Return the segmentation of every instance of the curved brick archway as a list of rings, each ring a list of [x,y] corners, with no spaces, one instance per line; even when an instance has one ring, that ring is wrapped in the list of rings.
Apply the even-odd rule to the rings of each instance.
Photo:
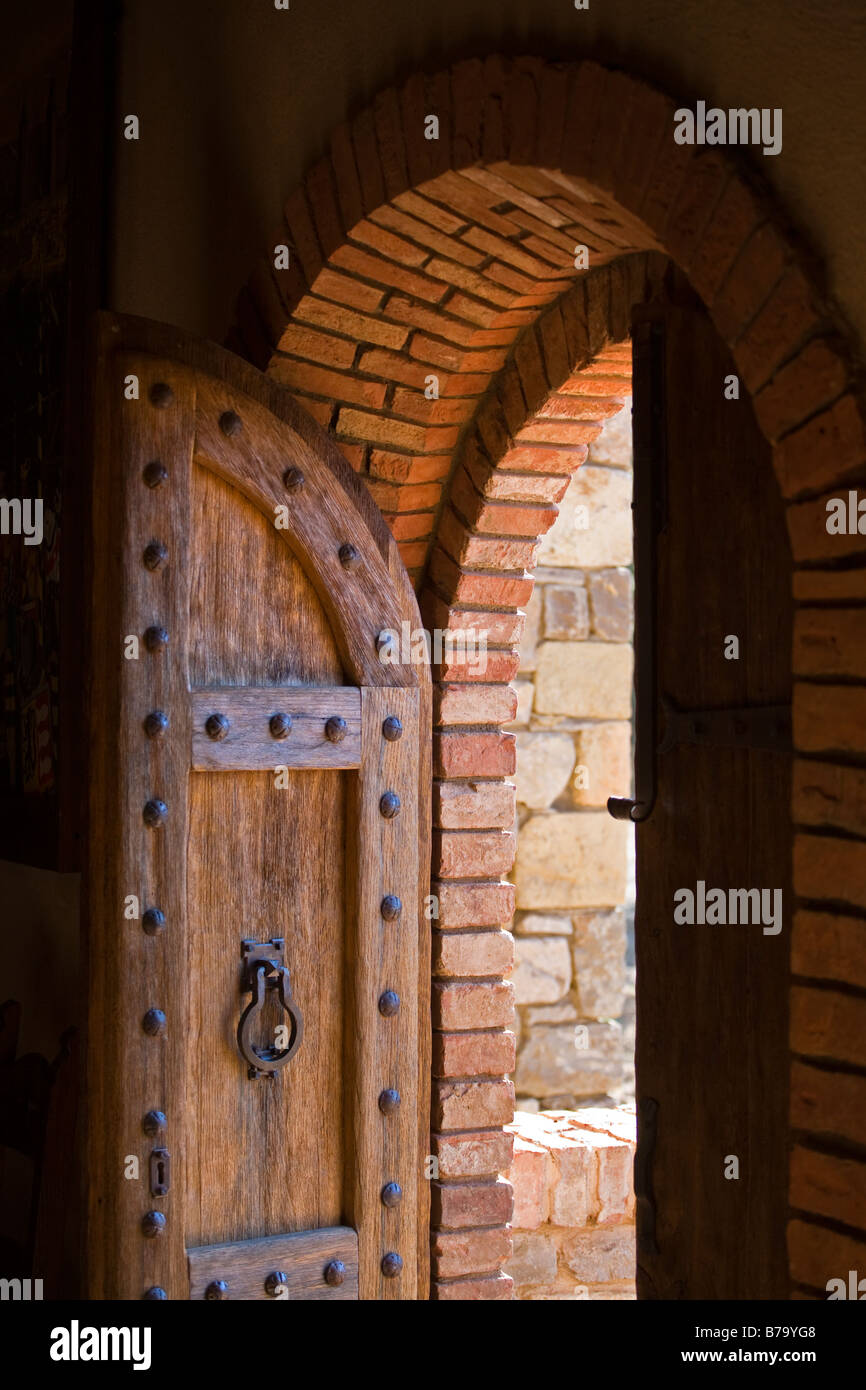
[[[852,1026],[832,983],[866,984],[861,928],[866,906],[864,846],[866,538],[827,533],[825,499],[866,481],[864,409],[841,329],[765,192],[720,151],[679,146],[673,140],[674,101],[632,77],[589,62],[573,65],[492,58],[465,62],[432,77],[414,76],[334,133],[329,151],[290,198],[273,242],[291,246],[291,267],[279,272],[264,258],[240,300],[234,345],[284,383],[338,439],[386,516],[419,589],[428,626],[486,626],[492,659],[483,682],[444,666],[438,670],[435,803],[440,917],[434,937],[434,1150],[443,1181],[434,1186],[434,1287],[437,1298],[508,1297],[509,1281],[497,1273],[508,1252],[509,1191],[496,1175],[508,1165],[509,1140],[500,1128],[511,1116],[508,985],[511,890],[502,880],[512,861],[514,739],[502,729],[512,716],[511,680],[537,541],[552,521],[558,494],[601,416],[566,418],[563,443],[520,433],[558,418],[551,398],[617,399],[592,385],[622,366],[629,308],[670,257],[685,271],[730,348],[772,452],[791,537],[797,610],[794,634],[794,884],[798,899],[792,936],[792,1064],[792,1132],[810,1143],[830,1135],[866,1143],[849,1112],[866,1104],[866,1026],[852,1045],[838,1030]],[[841,1237],[807,1217],[832,1218],[819,1191],[833,1176],[795,1147],[790,1200],[799,1214],[790,1227],[791,1280],[805,1290],[823,1287],[820,1271],[849,1257]],[[589,274],[574,270],[577,244],[589,247]],[[426,115],[439,118],[439,140],[424,140]],[[439,399],[424,396],[429,375],[438,377]]]

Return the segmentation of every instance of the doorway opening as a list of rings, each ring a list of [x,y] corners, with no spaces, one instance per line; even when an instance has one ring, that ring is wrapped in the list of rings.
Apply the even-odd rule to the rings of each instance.
[[[516,1040],[514,1158],[509,1174],[514,1190],[514,1253],[507,1267],[518,1299],[634,1298],[635,1236],[631,1163],[635,1134],[634,1101],[634,825],[609,816],[606,800],[632,794],[633,600],[631,377],[630,343],[622,343],[567,379],[534,419],[536,429],[547,421],[553,447],[560,424],[595,432],[585,461],[569,482],[557,518],[541,543],[520,651],[516,735],[517,853],[511,877],[516,889],[514,991]]]

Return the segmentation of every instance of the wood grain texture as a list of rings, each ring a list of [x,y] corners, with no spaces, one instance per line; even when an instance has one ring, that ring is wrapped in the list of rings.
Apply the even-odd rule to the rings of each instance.
[[[227,1299],[277,1301],[314,1300],[344,1301],[358,1299],[358,1241],[356,1232],[350,1228],[340,1226],[321,1230],[189,1250],[190,1299],[204,1299],[208,1285],[213,1281],[222,1280],[227,1282]],[[265,1279],[275,1270],[287,1275],[286,1294],[278,1300],[265,1291]],[[337,1286],[328,1285],[323,1273],[331,1261],[340,1261],[344,1266],[343,1282]]]
[[[345,943],[345,773],[291,770],[286,787],[278,784],[273,765],[287,763],[280,751],[265,772],[194,772],[190,781],[187,926],[194,978],[186,1068],[191,1103],[188,1118],[187,1242],[196,1246],[340,1224],[342,1219],[343,1115],[345,1078],[341,1069]],[[206,679],[211,691],[223,685],[226,700],[246,697],[242,686],[278,681],[271,698],[307,698],[306,682],[335,689],[344,678],[336,644],[316,594],[301,565],[263,515],[240,493],[196,464],[193,473],[190,642],[194,680]],[[247,995],[242,995],[241,940],[283,936],[293,994],[304,1018],[304,1039],[296,1056],[274,1079],[249,1080],[234,1034]],[[261,1028],[263,1044],[284,1019],[270,1000]],[[345,687],[345,699],[359,711],[359,691]]]
[[[361,754],[360,692],[354,687],[315,688],[306,686],[293,689],[226,689],[218,687],[192,691],[192,736],[191,765],[196,770],[271,770],[278,764],[294,769],[313,768],[349,769],[358,766]],[[291,732],[283,738],[273,738],[269,728],[270,717],[279,711],[292,717]],[[229,719],[228,733],[216,742],[206,732],[206,720],[216,712]],[[330,741],[326,733],[327,720],[335,716],[343,719],[347,728],[339,742]]]
[[[153,1284],[182,1299],[190,1292],[185,1250],[355,1223],[366,1254],[361,1297],[427,1297],[429,1199],[422,1160],[429,1147],[429,929],[422,910],[429,883],[430,686],[427,668],[384,666],[375,657],[374,630],[421,620],[394,542],[335,447],[280,389],[221,351],[157,325],[102,316],[95,403],[97,469],[94,526],[92,757],[88,894],[90,982],[86,1153],[91,1185],[86,1241],[91,1295],[138,1299]],[[304,1014],[305,1040],[278,1080],[249,1080],[233,1036],[242,1005],[240,941],[284,935],[294,995]],[[256,768],[197,768],[220,744],[194,752],[194,727],[212,696],[234,712],[242,738],[272,698],[299,719],[295,729],[306,738],[305,712],[333,702],[350,727],[332,766],[291,765],[287,740],[266,740],[280,755]],[[268,479],[299,459],[327,500],[291,537],[274,528]],[[146,1181],[123,1183],[122,1158],[136,1153],[144,1175],[155,1143],[172,1152],[172,1186],[167,1198],[150,1198]],[[169,629],[169,646],[134,663],[103,659],[114,641],[155,624]],[[130,882],[140,885],[141,907],[160,906],[167,929],[147,937],[139,920],[117,923]],[[245,454],[214,425],[216,408],[244,410]],[[388,890],[404,898],[402,928],[385,939],[378,903]],[[350,538],[364,557],[361,571],[333,570],[333,542]],[[397,1084],[405,1100],[395,1123],[387,1125],[376,1104],[381,1088]],[[141,484],[141,468],[156,457],[169,461],[169,482],[153,491]],[[170,806],[166,826],[146,831],[140,809],[154,795]],[[156,1141],[142,1136],[141,1118],[151,1108],[165,1111],[168,1131]],[[146,1037],[140,1019],[150,1006],[166,1009],[166,1036]],[[130,370],[142,378],[142,400],[121,409],[119,384]],[[402,814],[390,822],[378,812],[383,781],[400,793]],[[164,737],[147,739],[141,721],[155,707],[171,717]],[[168,563],[152,572],[140,560],[151,539],[167,544]],[[168,1216],[162,1236],[144,1239],[140,1217],[153,1208]],[[381,1276],[380,1257],[390,1249],[400,1252],[405,1266],[397,1280]],[[175,396],[163,411],[149,404],[151,382],[169,381]],[[383,1018],[376,1001],[386,987],[401,993],[400,1014]],[[403,719],[403,740],[388,744],[380,730],[387,713]],[[404,1200],[386,1209],[379,1196],[386,1181],[400,1181]],[[285,786],[274,784],[276,766],[290,767]],[[330,560],[310,551],[326,537]]]
[[[172,1297],[185,1297],[186,1273],[182,1201],[184,1156],[177,1145],[185,1100],[184,1046],[187,1028],[188,966],[184,926],[186,858],[189,715],[187,668],[189,494],[195,403],[192,374],[105,346],[97,365],[93,551],[91,702],[89,716],[91,760],[86,911],[86,977],[89,991],[86,1046],[87,1285],[91,1297],[140,1299],[148,1286],[163,1286]],[[164,1199],[150,1198],[146,1181],[124,1178],[127,1157],[136,1157],[145,1175],[151,1144],[142,1131],[142,1117],[152,1108],[165,1112],[174,1164],[174,1187]],[[132,895],[143,911],[158,906],[167,918],[167,930],[153,938],[142,931],[141,917],[124,917],[124,902]],[[158,708],[170,713],[171,737],[149,740],[141,727],[147,712]],[[152,796],[168,805],[168,822],[158,830],[147,829],[141,811]],[[154,538],[167,546],[168,563],[152,572],[142,563],[143,548]],[[144,1033],[141,1019],[149,1008],[162,1009],[167,1018],[166,1034],[154,1038]],[[168,1220],[163,1234],[152,1240],[142,1236],[141,1220],[149,1210],[160,1210]],[[171,408],[157,409],[149,400],[150,386],[168,378],[175,394]],[[157,490],[145,486],[141,471],[156,458],[165,464],[169,479]],[[167,629],[169,645],[158,653],[148,651],[143,639],[152,624]],[[139,376],[140,399],[125,400],[123,380],[133,373]],[[125,636],[139,637],[139,659],[124,659]]]
[[[253,399],[200,372],[197,379],[198,399],[196,457],[240,491],[271,521],[279,538],[298,555],[327,615],[348,674],[360,684],[418,684],[411,666],[394,666],[385,683],[376,645],[379,632],[398,630],[399,604],[392,586],[387,581],[388,569],[374,541],[347,506],[345,496],[332,487],[327,466],[298,435],[291,436]],[[282,481],[289,463],[304,475],[304,487],[290,494]],[[243,423],[238,433],[227,437],[218,424],[225,412],[233,412]],[[354,545],[358,556],[358,567],[347,570],[338,558],[344,544]]]
[[[347,1160],[347,1203],[359,1236],[359,1286],[361,1299],[413,1299],[418,1297],[414,1245],[418,1215],[419,1178],[423,1181],[423,1164],[417,1149],[419,1095],[417,1081],[419,1041],[418,997],[419,958],[430,926],[418,908],[419,850],[419,806],[417,792],[418,692],[364,688],[362,692],[362,761],[352,785],[350,845],[355,846],[355,861],[349,868],[351,936],[345,1070],[354,1077]],[[399,897],[404,907],[399,918],[388,923],[381,916],[381,901],[387,893]],[[397,1252],[405,1263],[398,1278],[385,1278],[380,1267],[383,1254]],[[402,1102],[394,1114],[382,1115],[377,1099],[385,1088],[398,1090]],[[405,731],[399,742],[387,742],[381,730],[386,718],[397,715]],[[402,809],[392,820],[381,815],[380,799],[388,790],[399,797]],[[398,1182],[404,1195],[396,1207],[387,1208],[380,1198],[384,1184]],[[386,990],[397,993],[401,1004],[396,1015],[382,1016],[377,1005]]]
[[[652,1167],[658,1252],[651,1252],[639,1234],[639,1296],[659,1298],[778,1298],[787,1296],[786,1256],[787,1002],[791,894],[790,757],[785,753],[742,749],[678,746],[658,758],[658,802],[649,820],[637,826],[637,1093],[658,1101],[657,1137]],[[750,402],[723,399],[724,378],[736,369],[702,309],[689,302],[657,306],[666,325],[668,523],[659,541],[658,686],[683,709],[790,701],[790,574],[781,559],[788,553],[784,520],[767,445],[757,429]],[[770,937],[757,925],[686,925],[673,922],[675,890],[695,890],[698,879],[709,888],[782,888],[785,912],[782,932]],[[724,660],[725,637],[740,637],[740,660]],[[724,1178],[726,1155],[739,1156],[740,1179]],[[636,390],[645,377],[636,363]]]

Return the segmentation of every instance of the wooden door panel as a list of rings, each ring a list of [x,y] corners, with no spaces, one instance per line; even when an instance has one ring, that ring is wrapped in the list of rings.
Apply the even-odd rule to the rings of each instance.
[[[344,1023],[345,886],[344,871],[346,773],[334,771],[293,771],[284,790],[273,791],[273,772],[197,773],[191,778],[188,890],[189,948],[208,985],[191,1000],[186,1075],[196,1100],[187,1152],[187,1187],[190,1210],[201,1214],[187,1229],[187,1242],[200,1245],[341,1224],[344,1077],[341,1052]],[[304,1019],[304,1041],[281,1078],[251,1083],[238,1052],[235,1034],[245,996],[241,994],[241,940],[284,936],[293,992]],[[263,1036],[283,1020],[276,1007],[264,1016],[256,1031]],[[251,904],[248,884],[262,883],[258,901]]]
[[[94,403],[93,603],[88,967],[87,1280],[93,1297],[201,1297],[199,1273],[222,1260],[234,1270],[227,1297],[264,1297],[260,1264],[279,1248],[291,1297],[415,1298],[427,1295],[428,1195],[423,1159],[429,1144],[429,926],[422,910],[429,883],[430,686],[427,668],[385,665],[378,660],[377,635],[421,620],[393,541],[355,477],[329,441],[286,394],[235,358],[156,325],[104,317],[100,323]],[[251,997],[244,942],[267,943],[269,988],[242,1056],[236,1028]],[[289,1055],[274,1036],[283,1022],[275,985],[288,979],[304,1033]],[[152,1151],[170,1152],[171,1185],[150,1187]],[[322,1252],[347,1250],[346,1278],[326,1280]],[[403,904],[396,922],[381,915],[386,894]],[[400,1093],[397,1107],[379,1107],[386,1089]]]
[[[790,756],[785,750],[700,744],[674,746],[659,755],[655,811],[637,827],[637,1090],[639,1101],[639,1296],[658,1298],[770,1298],[787,1296],[784,1235],[786,1215],[787,1004],[790,915]],[[724,382],[736,369],[705,313],[681,282],[675,280],[666,299],[647,311],[664,325],[666,524],[658,539],[657,690],[684,711],[790,704],[790,573],[782,561],[789,548],[768,446],[758,431],[749,399],[725,400]],[[761,924],[695,925],[674,922],[674,892],[685,887],[696,893],[699,879],[709,888],[781,888],[785,912],[781,932],[765,936]],[[640,405],[648,376],[636,360],[636,427],[648,418]],[[725,660],[723,648],[728,635],[740,637],[739,660]],[[724,1176],[728,1155],[739,1159],[739,1179]]]

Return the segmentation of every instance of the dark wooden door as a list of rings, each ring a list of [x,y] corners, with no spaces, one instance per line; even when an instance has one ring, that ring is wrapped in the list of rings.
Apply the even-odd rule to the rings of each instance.
[[[284,391],[231,355],[144,321],[102,318],[95,371],[89,862],[87,874],[87,1285],[91,1298],[411,1298],[426,1297],[429,957],[423,902],[429,880],[430,686],[426,667],[381,663],[376,638],[405,621],[420,626],[411,587],[385,524],[338,451]]]
[[[635,326],[635,467],[654,465],[659,493],[657,556],[657,692],[681,717],[659,715],[658,795],[652,815],[637,827],[637,1077],[639,1144],[637,1164],[639,1296],[666,1299],[774,1298],[786,1296],[787,1090],[787,1002],[791,890],[790,755],[774,744],[777,715],[728,714],[685,720],[681,712],[789,705],[791,607],[789,546],[770,457],[743,387],[738,400],[725,397],[736,368],[706,314],[682,282],[675,278]],[[782,891],[781,929],[752,920],[755,902],[730,893],[755,888]],[[696,919],[711,890],[724,890],[726,918],[736,914],[739,924],[687,924],[685,888],[692,892]],[[717,896],[705,918],[722,916]],[[765,899],[770,918],[778,898]]]

